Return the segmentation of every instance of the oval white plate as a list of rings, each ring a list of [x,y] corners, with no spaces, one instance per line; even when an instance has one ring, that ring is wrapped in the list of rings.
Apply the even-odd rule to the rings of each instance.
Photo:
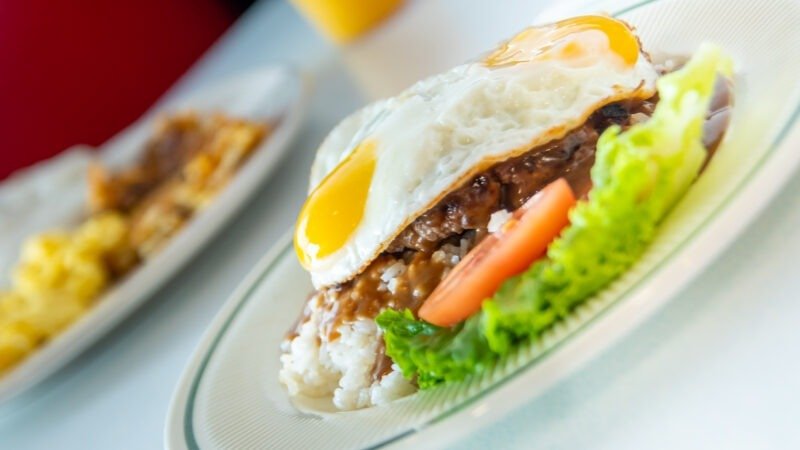
[[[112,166],[123,165],[137,156],[153,130],[153,117],[157,114],[191,108],[202,111],[219,111],[233,116],[262,121],[275,121],[277,126],[252,155],[230,183],[207,209],[198,214],[163,250],[106,293],[88,313],[55,339],[37,351],[0,380],[0,403],[9,401],[53,373],[99,338],[129,314],[160,286],[167,281],[233,216],[260,184],[278,165],[288,148],[302,121],[308,89],[304,79],[292,69],[282,66],[272,66],[253,71],[195,91],[161,105],[104,145],[100,150],[101,159]],[[80,186],[84,183],[84,171],[73,171],[78,201],[73,203],[74,217],[81,214]],[[54,223],[48,227],[61,227],[64,223]],[[62,212],[61,219],[71,216]]]
[[[800,30],[800,4],[787,0],[755,5],[749,0],[694,1],[690,0],[650,0],[633,4],[616,1],[594,10],[611,11],[637,26],[646,48],[668,54],[689,54],[703,41],[717,42],[733,56],[736,64],[736,106],[728,135],[708,169],[661,227],[655,242],[627,274],[579,308],[573,316],[544,335],[540,342],[528,344],[484,374],[461,383],[429,390],[382,407],[336,413],[299,411],[291,403],[277,379],[279,344],[287,328],[294,322],[312,286],[296,261],[288,239],[267,255],[223,308],[205,335],[181,379],[170,408],[165,433],[166,445],[172,449],[307,448],[367,448],[387,445],[434,449],[469,430],[484,426],[531,399],[605,349],[665,304],[674,293],[702,271],[758,214],[800,164],[800,128],[796,124],[800,111]]]

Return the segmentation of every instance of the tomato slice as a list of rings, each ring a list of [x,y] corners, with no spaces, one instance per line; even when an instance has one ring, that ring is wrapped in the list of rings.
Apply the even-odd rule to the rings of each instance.
[[[566,179],[560,178],[547,186],[535,195],[516,211],[500,230],[488,236],[472,250],[452,270],[432,293],[419,310],[419,317],[438,326],[453,326],[480,310],[483,301],[491,297],[505,280],[524,271],[535,261],[545,255],[548,246],[569,223],[568,213],[577,201]]]

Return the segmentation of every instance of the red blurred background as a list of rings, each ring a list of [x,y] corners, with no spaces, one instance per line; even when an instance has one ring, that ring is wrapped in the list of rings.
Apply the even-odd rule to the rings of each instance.
[[[1,0],[0,5],[0,135],[3,141],[0,153],[0,179],[7,177],[11,172],[53,155],[74,144],[99,145],[141,115],[230,25],[245,6],[219,0],[95,0],[55,0],[46,2],[25,0]]]

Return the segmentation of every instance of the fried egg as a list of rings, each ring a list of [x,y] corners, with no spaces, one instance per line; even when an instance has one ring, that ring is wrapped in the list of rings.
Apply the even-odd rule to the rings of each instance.
[[[369,265],[406,226],[471,177],[493,165],[564,136],[569,131],[581,126],[594,111],[609,103],[626,99],[644,99],[654,95],[657,72],[641,48],[635,33],[624,23],[608,16],[583,16],[539,27],[529,27],[482,58],[419,82],[395,97],[373,103],[350,116],[335,127],[319,148],[311,171],[310,194],[298,217],[295,234],[295,248],[302,265],[310,272],[314,285],[319,288],[348,281]]]

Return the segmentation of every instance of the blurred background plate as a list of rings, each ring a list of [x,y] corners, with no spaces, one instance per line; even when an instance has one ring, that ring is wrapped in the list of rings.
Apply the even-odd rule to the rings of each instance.
[[[85,171],[90,159],[97,157],[111,167],[122,167],[136,159],[154,130],[153,120],[156,115],[190,109],[201,111],[219,111],[232,116],[263,122],[276,122],[276,128],[257,148],[224,190],[156,255],[103,295],[89,312],[55,339],[34,353],[0,380],[0,403],[9,401],[51,374],[77,355],[130,313],[161,285],[167,281],[222,228],[266,178],[277,168],[301,124],[308,94],[307,82],[294,69],[280,65],[260,68],[209,86],[201,86],[189,93],[164,102],[100,148],[99,154],[94,156],[85,148],[76,148],[15,175],[0,185],[0,231],[3,237],[0,247],[0,267],[5,278],[12,262],[16,259],[21,240],[35,232],[72,225],[85,213]]]
[[[185,371],[171,405],[164,439],[170,449],[303,448],[365,448],[387,445],[409,448],[437,448],[452,442],[479,428],[493,423],[515,408],[529,401],[603,351],[658,310],[695,277],[754,220],[792,174],[800,161],[800,130],[796,125],[800,95],[800,33],[795,24],[800,22],[800,5],[787,0],[755,5],[747,0],[725,1],[653,0],[640,2],[609,2],[593,6],[592,11],[612,11],[637,27],[646,49],[655,53],[690,54],[702,41],[714,41],[733,56],[736,66],[735,107],[730,131],[708,169],[664,224],[651,248],[631,271],[536,343],[521,347],[518,353],[487,373],[466,382],[432,390],[383,406],[359,411],[332,413],[296,410],[277,379],[279,344],[311,289],[308,278],[294,258],[288,239],[261,261],[215,319]]]

